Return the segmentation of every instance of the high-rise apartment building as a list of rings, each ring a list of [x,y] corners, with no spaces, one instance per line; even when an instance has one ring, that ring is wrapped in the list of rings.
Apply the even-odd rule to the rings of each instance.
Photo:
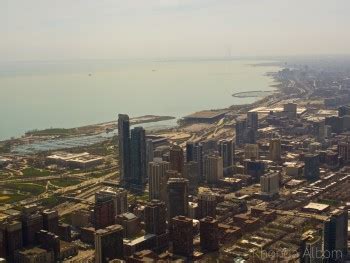
[[[167,205],[167,211],[168,219],[181,215],[186,216],[188,215],[188,180],[184,178],[169,178],[167,185],[168,196]]]
[[[130,139],[130,127],[129,116],[124,114],[119,114],[118,117],[118,139],[119,145],[118,143],[119,151],[119,163],[120,177],[120,181],[122,184],[126,184],[130,181],[131,173]]]
[[[170,157],[169,155],[170,161],[170,169],[173,170],[177,171],[177,172],[182,174],[183,173],[184,161],[184,155],[183,151],[181,147],[176,145],[173,145],[170,149]]]
[[[123,259],[123,227],[119,225],[112,225],[102,229],[100,229],[95,232],[95,263],[107,263],[114,259]]]
[[[191,257],[193,253],[193,220],[184,216],[177,216],[171,219],[171,229],[172,227],[171,236],[173,248],[173,253],[177,255],[185,256],[186,257]]]
[[[235,145],[234,144],[233,140],[220,140],[218,143],[218,151],[223,160],[223,164],[224,174],[226,175],[230,175],[231,172],[232,174],[232,168],[234,160]]]
[[[212,184],[218,183],[219,180],[223,178],[223,158],[219,156],[215,155],[208,155],[204,157],[204,173],[207,183]]]
[[[269,154],[270,160],[275,161],[279,161],[281,158],[281,140],[278,138],[274,138],[270,140],[269,147]]]
[[[149,198],[150,200],[157,199],[164,201],[166,201],[166,197],[167,181],[168,180],[166,172],[170,169],[170,163],[165,161],[153,161],[155,162],[150,162],[148,166],[149,184]]]
[[[142,188],[145,184],[147,180],[147,171],[146,148],[146,143],[145,130],[141,127],[136,127],[131,130],[131,139],[130,143],[131,147],[131,184],[138,188]]]
[[[219,249],[218,236],[218,221],[214,219],[216,218],[210,217],[205,217],[200,220],[200,245],[202,250],[213,252],[211,251],[216,251]]]

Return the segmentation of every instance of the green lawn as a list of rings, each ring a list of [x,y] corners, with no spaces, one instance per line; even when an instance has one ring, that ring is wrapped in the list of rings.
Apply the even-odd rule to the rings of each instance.
[[[44,192],[45,191],[45,187],[44,186],[30,183],[13,183],[9,184],[5,184],[4,186],[5,190],[6,188],[19,191],[30,194],[34,195],[38,195]]]
[[[46,207],[51,208],[59,204],[60,202],[59,198],[56,196],[51,196],[51,197],[43,199],[41,202],[42,205]]]
[[[26,169],[22,170],[23,176],[28,177],[40,177],[49,176],[51,174],[50,171],[44,170],[40,170],[35,168],[29,167],[31,168],[24,168]]]
[[[8,204],[20,201],[25,199],[29,197],[27,195],[23,195],[15,193],[16,194],[11,194],[1,195],[0,193],[0,204]]]
[[[62,178],[64,179],[60,179],[50,180],[50,183],[56,186],[61,187],[66,187],[79,184],[80,182],[81,184],[81,181],[77,179],[67,178]]]
[[[56,128],[49,128],[51,129],[40,130],[36,130],[27,132],[26,135],[43,136],[63,135],[68,135],[72,133],[72,129]]]

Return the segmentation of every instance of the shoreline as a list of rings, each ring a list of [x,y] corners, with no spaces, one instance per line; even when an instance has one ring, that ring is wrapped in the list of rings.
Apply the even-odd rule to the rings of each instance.
[[[35,141],[40,141],[60,139],[71,138],[82,136],[93,136],[114,131],[117,127],[117,121],[106,122],[86,125],[78,127],[68,128],[53,128],[29,131],[20,137],[0,141],[0,154],[6,154],[11,153],[11,147],[26,144]],[[230,106],[216,110],[227,110],[231,111],[234,110],[238,113],[254,107],[269,100],[272,97],[277,95],[282,92],[281,83],[276,77],[277,72],[266,72],[266,75],[270,77],[273,81],[269,86],[272,90],[258,92],[263,94],[263,96],[239,97],[237,96],[238,99],[251,98],[258,98],[254,102],[243,104],[234,104]],[[182,119],[171,116],[147,115],[130,118],[130,124],[135,125],[149,123],[155,123],[163,121],[177,119],[177,126],[169,128],[163,128],[158,130],[165,131],[170,131],[175,128],[181,129],[185,126],[178,121]],[[238,94],[252,93],[258,91],[249,91],[245,92],[233,93],[231,96]],[[250,66],[267,66],[262,64],[253,64]],[[267,93],[266,95],[262,93]]]

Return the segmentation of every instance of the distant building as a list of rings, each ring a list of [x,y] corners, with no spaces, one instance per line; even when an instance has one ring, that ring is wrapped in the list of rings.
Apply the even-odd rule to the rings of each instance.
[[[118,117],[118,129],[119,157],[120,181],[122,184],[126,184],[130,181],[131,173],[131,166],[130,143],[130,127],[129,116],[124,114],[119,114]]]
[[[244,138],[245,136],[246,126],[246,120],[238,120],[235,125],[235,131],[236,141],[236,145],[239,146],[243,145],[245,142]]]
[[[58,211],[56,210],[51,210],[47,209],[42,212],[43,222],[43,229],[49,232],[51,232],[57,234],[58,232],[59,218]]]
[[[139,189],[145,185],[147,178],[147,171],[146,148],[146,143],[145,130],[141,127],[136,127],[131,130],[131,139],[130,143],[131,147],[131,184],[135,186]]]
[[[35,245],[35,233],[43,229],[43,217],[40,213],[36,212],[32,212],[34,213],[23,213],[21,220],[22,222],[23,243],[23,246],[30,246]]]
[[[348,115],[350,115],[350,106],[348,105],[343,105],[345,106],[340,106],[338,109],[338,116],[341,117]]]
[[[310,230],[302,234],[301,240],[300,257],[300,262],[303,263],[322,263],[322,258],[318,257],[317,255],[321,253],[322,253],[323,248],[322,247],[322,239],[319,232],[315,230]]]
[[[281,140],[279,138],[275,138],[270,140],[269,148],[269,152],[270,158],[272,161],[279,161],[281,158]]]
[[[122,226],[124,230],[124,237],[129,238],[133,237],[138,234],[141,230],[140,219],[136,215],[132,213],[127,212],[122,214],[121,214],[116,217],[116,223]]]
[[[7,223],[6,224],[6,231],[5,229],[6,237],[6,242],[7,244],[6,249],[6,253],[7,259],[10,263],[14,259],[14,255],[16,250],[21,249],[23,246],[22,227],[22,223],[17,221],[12,221]]]
[[[55,164],[67,167],[74,169],[78,168],[81,169],[87,169],[95,167],[102,164],[104,159],[103,158],[99,156],[91,155],[87,152],[79,153],[78,153],[57,152],[53,154],[46,157],[46,160],[47,164]]]
[[[170,169],[173,170],[177,171],[177,172],[182,174],[183,173],[184,159],[184,155],[183,151],[181,147],[176,145],[173,145],[170,150]]]
[[[198,195],[198,218],[200,219],[209,216],[215,218],[216,214],[216,206],[217,202],[216,197],[213,193],[209,192],[203,192]]]
[[[115,202],[114,198],[110,195],[108,195],[96,193],[95,195],[94,216],[94,225],[96,230],[104,228],[111,225],[115,224]]]
[[[53,257],[53,254],[44,249],[38,247],[34,247],[32,248],[17,250],[15,253],[14,258],[14,262],[20,262],[18,263],[27,262],[37,262],[54,263],[55,261]]]
[[[172,232],[171,233],[171,237],[173,248],[173,252],[175,255],[179,255],[187,257],[191,257],[193,253],[193,220],[184,216],[177,216],[171,219],[171,221]]]
[[[188,180],[184,178],[171,178],[168,180],[167,187],[168,197],[167,206],[167,210],[168,218],[170,219],[176,216],[182,215],[187,216],[188,214]]]
[[[234,162],[235,146],[233,140],[220,140],[218,143],[218,150],[219,154],[223,159],[223,163],[224,175],[230,175],[232,172],[232,167]]]
[[[329,262],[342,262],[346,259],[348,251],[347,241],[348,239],[348,212],[345,210],[334,210],[328,220],[324,221],[324,234],[323,238],[324,242],[324,250],[330,253],[332,258],[328,258]]]
[[[350,163],[350,142],[346,141],[348,142],[339,142],[338,145],[338,151],[339,155],[343,160],[346,164]]]
[[[36,233],[35,237],[37,241],[39,246],[44,249],[53,253],[53,258],[55,263],[59,260],[63,259],[61,254],[60,252],[61,248],[60,244],[60,240],[59,236],[53,233],[49,232],[45,230],[41,230]]]
[[[197,163],[198,167],[198,172],[199,180],[202,181],[204,180],[203,175],[203,147],[202,143],[187,142],[186,145],[186,161],[189,162],[193,161]]]
[[[193,194],[197,192],[199,180],[199,176],[198,171],[199,173],[198,164],[199,163],[192,161],[189,162],[186,162],[184,165],[184,175],[183,173],[184,178],[188,179],[189,183],[189,192]]]
[[[95,263],[107,263],[113,259],[123,259],[124,254],[123,251],[123,230],[122,226],[118,225],[112,225],[108,227],[103,229],[101,229],[96,231],[95,236]]]
[[[278,173],[270,173],[260,177],[260,182],[262,195],[263,194],[271,196],[277,194],[279,191],[279,183],[280,177]]]
[[[317,154],[306,154],[304,157],[304,164],[305,162],[304,171],[304,177],[308,180],[318,180],[320,176],[320,166],[319,155]]]
[[[163,234],[166,232],[166,206],[164,202],[157,200],[152,200],[152,201],[145,205],[144,216],[146,234],[147,233],[158,235]]]
[[[297,116],[297,104],[295,103],[287,103],[283,105],[283,112],[287,117],[292,118],[296,118]]]
[[[105,187],[96,193],[96,199],[101,200],[112,199],[114,204],[114,214],[117,215],[127,212],[128,208],[127,197],[127,192],[125,189],[121,188]]]
[[[153,161],[154,157],[154,149],[153,140],[151,139],[146,139],[146,163],[148,167],[148,163]]]
[[[219,180],[223,178],[223,158],[219,156],[215,155],[208,155],[204,157],[204,173],[207,183],[212,184],[218,183]]]
[[[265,172],[265,168],[266,166],[264,162],[263,161],[246,159],[245,161],[244,159],[244,173],[248,175],[252,176],[252,177],[254,181],[260,181],[258,180]]]
[[[244,148],[245,159],[259,159],[259,148],[258,144],[246,144]]]
[[[252,130],[257,131],[259,127],[258,112],[255,112],[251,111],[247,113],[247,128],[251,128]]]
[[[166,201],[166,197],[167,181],[168,179],[166,173],[170,168],[170,163],[168,162],[162,161],[159,161],[155,162],[150,162],[148,166],[148,170],[149,180],[148,178],[149,186],[149,198],[150,200],[157,199],[164,201]]]
[[[218,234],[219,235],[218,231],[219,231],[218,225],[218,221],[211,217],[206,217],[200,220],[200,245],[202,250],[210,252],[219,250]]]

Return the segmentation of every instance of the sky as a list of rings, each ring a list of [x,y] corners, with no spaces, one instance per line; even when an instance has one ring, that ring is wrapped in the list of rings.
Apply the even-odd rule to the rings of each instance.
[[[0,61],[31,60],[84,59],[166,58],[189,57],[267,56],[338,54],[350,54],[350,0],[344,0],[55,0],[0,0]]]

